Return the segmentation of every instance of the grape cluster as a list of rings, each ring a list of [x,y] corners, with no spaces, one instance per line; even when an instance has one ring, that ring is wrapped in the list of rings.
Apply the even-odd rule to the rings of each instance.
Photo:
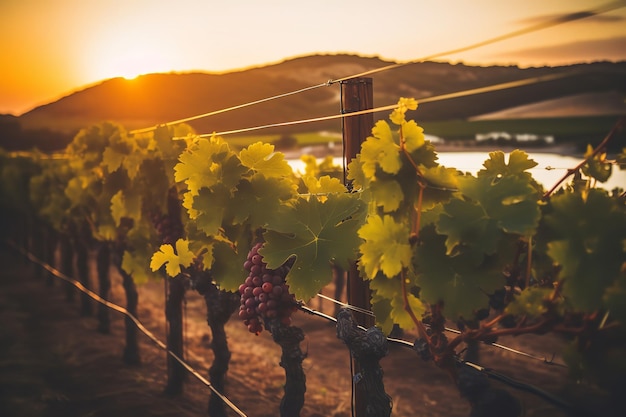
[[[243,268],[250,272],[244,283],[240,285],[239,290],[241,303],[239,312],[239,316],[244,322],[251,333],[260,334],[263,330],[263,320],[279,319],[286,327],[291,324],[291,315],[296,309],[295,297],[289,291],[289,287],[284,280],[290,269],[291,264],[287,263],[276,269],[269,269],[258,251],[263,243],[257,243],[249,252]]]
[[[169,244],[174,245],[177,240],[183,236],[184,232],[182,222],[178,221],[167,214],[161,214],[157,212],[153,212],[150,217],[159,238],[163,244]]]

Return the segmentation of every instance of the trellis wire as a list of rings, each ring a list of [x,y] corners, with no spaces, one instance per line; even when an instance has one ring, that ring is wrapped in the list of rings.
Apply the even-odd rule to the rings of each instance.
[[[574,410],[573,406],[560,398],[534,385],[522,382],[490,369],[459,358],[455,358],[458,364],[469,366],[493,379],[497,380],[513,388],[527,392],[536,395],[550,403],[568,411]],[[299,307],[302,311],[312,315],[318,316],[333,322],[337,322],[336,318],[308,307],[300,303]],[[396,338],[387,337],[388,342],[407,348],[414,349],[414,344],[408,341]],[[365,332],[367,329],[359,325],[356,327]],[[540,359],[532,355],[527,355],[535,359]]]
[[[160,340],[142,324],[140,320],[123,307],[104,299],[97,294],[85,287],[84,285],[54,268],[48,264],[42,261],[30,252],[20,247],[11,241],[6,241],[9,245],[24,255],[31,261],[39,265],[44,268],[54,276],[71,284],[79,290],[98,302],[112,309],[129,317],[135,324],[139,330],[143,333],[159,347],[165,351],[177,361],[190,373],[205,385],[236,413],[241,417],[246,417],[248,416],[223,394],[213,387],[210,382],[190,365],[177,355],[168,349],[165,343]]]
[[[214,111],[169,122],[155,126],[134,130],[130,132],[131,134],[148,132],[154,130],[159,126],[168,126],[207,117],[218,114],[247,107],[301,93],[322,87],[329,86],[349,79],[371,75],[377,73],[442,57],[479,48],[491,44],[548,28],[605,13],[625,7],[626,5],[623,1],[614,1],[591,10],[587,10],[561,15],[533,25],[472,44],[408,61],[389,65],[336,79],[331,79],[326,82],[284,93]]]
[[[384,111],[391,110],[397,108],[397,103],[387,105],[374,108],[347,113],[337,114],[306,119],[274,123],[211,133],[206,133],[192,136],[204,138],[214,136],[224,136],[234,134],[244,133],[271,128],[283,127],[318,122],[340,119]],[[572,76],[580,74],[580,71],[569,71],[569,72],[547,75],[482,87],[418,99],[418,103],[427,103],[468,96],[489,92],[494,92],[506,89],[548,81]],[[182,140],[187,138],[187,136],[182,137],[174,137],[173,140]]]
[[[483,344],[501,349],[515,354],[544,362],[544,364],[567,368],[567,365],[554,361],[554,356],[550,359],[522,351],[497,343],[482,342]],[[375,316],[373,312],[357,307],[353,306],[319,293],[316,295],[344,307],[370,315]],[[336,320],[335,318],[324,313],[310,309],[307,306],[308,312],[330,320]],[[448,327],[444,327],[445,331],[456,334],[462,334],[460,330]],[[404,342],[400,339],[390,338],[388,336],[388,340],[400,343]],[[367,330],[365,327],[359,326],[363,330]]]

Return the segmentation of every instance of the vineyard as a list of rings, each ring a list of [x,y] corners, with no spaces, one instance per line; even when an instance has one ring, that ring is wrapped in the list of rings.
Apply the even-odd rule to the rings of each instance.
[[[5,266],[0,276],[0,355],[0,415],[88,416],[173,415],[317,417],[456,416],[624,416],[626,375],[626,191],[602,186],[619,170],[626,170],[626,148],[619,143],[626,121],[622,116],[602,140],[592,140],[577,165],[563,169],[562,179],[545,187],[529,171],[538,165],[524,150],[492,151],[476,173],[440,164],[438,150],[419,122],[418,100],[401,97],[396,103],[374,108],[370,74],[401,66],[394,64],[306,88],[134,131],[111,121],[84,127],[61,153],[0,151],[0,258]],[[336,84],[340,86],[340,114],[210,133],[197,133],[188,122]],[[228,135],[333,120],[342,123],[342,166],[328,158],[300,155],[301,170],[271,143],[228,141]],[[565,72],[420,99],[419,105],[513,88],[571,76]],[[568,15],[464,48],[469,49],[624,6],[612,4],[598,10]]]
[[[304,156],[306,172],[297,174],[273,145],[260,142],[235,150],[222,137],[197,135],[183,123],[133,133],[109,122],[81,130],[62,156],[2,154],[2,205],[6,246],[33,261],[40,285],[54,286],[55,277],[79,276],[81,316],[95,314],[99,333],[111,333],[112,320],[105,301],[94,313],[87,292],[100,301],[109,300],[114,287],[110,267],[121,280],[125,316],[123,361],[129,365],[141,364],[139,288],[161,281],[165,286],[161,309],[167,321],[164,343],[148,332],[158,346],[168,350],[163,391],[169,397],[182,396],[190,367],[183,358],[199,355],[185,347],[185,331],[186,301],[193,293],[203,304],[213,358],[205,385],[210,388],[209,415],[302,415],[307,395],[316,399],[321,391],[352,391],[349,402],[357,416],[391,416],[393,403],[380,363],[387,355],[404,355],[401,365],[417,377],[425,365],[440,371],[437,381],[457,390],[454,405],[470,415],[522,415],[523,404],[510,387],[533,393],[560,412],[590,416],[597,411],[571,398],[567,401],[533,386],[479,365],[486,349],[507,349],[530,360],[543,358],[528,352],[528,346],[507,347],[511,336],[543,335],[564,350],[552,353],[567,363],[570,377],[604,397],[610,406],[603,413],[620,413],[619,388],[625,383],[623,311],[626,220],[623,190],[606,190],[592,186],[609,178],[615,164],[624,164],[624,153],[609,161],[604,150],[620,124],[553,188],[545,191],[527,171],[537,164],[522,151],[492,152],[477,176],[438,164],[435,146],[424,139],[423,129],[405,114],[418,108],[415,100],[402,98],[387,119],[377,121],[344,171],[331,163]],[[274,361],[284,369],[283,394],[267,413],[228,400],[233,342],[256,352],[256,343],[274,341]],[[315,339],[344,345],[345,371],[353,375],[348,386],[313,386],[303,364],[325,351],[313,352]],[[337,299],[330,315],[316,309],[315,297]],[[234,364],[244,368],[273,355],[238,360]],[[65,282],[65,299],[78,298],[74,286]],[[563,365],[545,357],[533,367]],[[266,376],[258,375],[245,382],[251,389]],[[327,334],[307,338],[307,332]],[[406,374],[401,383],[412,385]],[[444,399],[430,398],[437,405]],[[154,303],[154,293],[145,302]]]

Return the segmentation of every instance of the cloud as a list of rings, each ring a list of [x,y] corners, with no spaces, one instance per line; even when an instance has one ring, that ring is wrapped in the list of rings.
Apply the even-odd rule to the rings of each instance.
[[[555,45],[514,50],[508,51],[506,58],[513,58],[518,61],[541,62],[545,62],[551,65],[559,63],[587,62],[596,61],[626,61],[626,36],[618,37],[572,42]],[[498,58],[503,58],[502,54],[498,54]]]
[[[582,19],[585,22],[607,24],[613,24],[626,20],[624,16],[600,14],[596,14],[592,11],[585,11],[581,12],[578,12],[565,15],[560,14],[540,15],[520,20],[518,23],[525,25],[533,25],[548,22],[565,22]]]

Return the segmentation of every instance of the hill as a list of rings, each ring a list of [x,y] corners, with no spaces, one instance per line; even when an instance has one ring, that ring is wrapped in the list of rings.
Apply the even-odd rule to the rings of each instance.
[[[47,132],[70,137],[83,127],[105,120],[118,122],[130,129],[155,125],[325,83],[329,81],[393,64],[375,57],[364,57],[352,55],[314,55],[290,59],[276,64],[225,73],[189,73],[149,74],[130,80],[119,78],[110,79],[71,94],[56,101],[36,108],[1,126],[19,124],[21,132]],[[590,93],[608,93],[595,96],[596,100],[626,95],[626,63],[609,63],[605,62],[558,67],[520,68],[513,66],[482,67],[433,62],[426,62],[401,66],[372,75],[374,90],[374,107],[396,103],[399,97],[414,97],[418,99],[552,74],[572,74],[559,79],[493,92],[421,104],[416,117],[422,121],[463,120],[512,108],[558,99],[545,114],[567,116],[568,106],[563,106],[564,97]],[[199,133],[221,131],[336,114],[340,108],[340,86],[333,84],[257,105],[195,121],[190,123]],[[625,109],[613,100],[609,104],[591,101],[585,106],[577,102],[577,115],[597,113],[597,109],[604,106],[603,113],[621,114]],[[291,133],[315,130],[340,130],[339,121],[300,125],[262,133]],[[42,143],[44,148],[55,146]],[[0,139],[7,136],[0,132]]]

